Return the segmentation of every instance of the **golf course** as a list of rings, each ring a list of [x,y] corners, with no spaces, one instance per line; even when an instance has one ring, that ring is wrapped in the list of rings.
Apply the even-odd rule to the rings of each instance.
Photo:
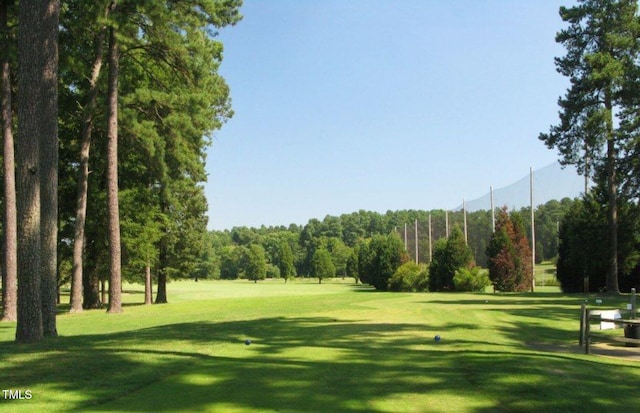
[[[124,312],[114,315],[98,309],[71,315],[63,303],[58,318],[59,337],[34,344],[15,344],[15,323],[0,323],[0,379],[3,389],[22,390],[23,399],[0,399],[0,412],[66,411],[129,412],[183,411],[240,412],[397,412],[640,411],[640,362],[627,358],[582,354],[578,345],[580,304],[586,300],[595,306],[596,296],[564,295],[555,287],[541,287],[534,293],[382,293],[348,279],[325,280],[321,285],[312,279],[298,279],[285,283],[280,280],[253,281],[185,281],[170,283],[170,304],[144,306],[143,286],[125,284],[123,294]],[[629,297],[605,298],[601,306],[621,307]]]

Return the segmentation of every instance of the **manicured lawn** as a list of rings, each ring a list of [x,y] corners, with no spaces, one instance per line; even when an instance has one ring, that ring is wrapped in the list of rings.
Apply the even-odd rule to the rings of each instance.
[[[337,280],[321,284],[297,281],[233,282],[181,282],[169,284],[169,305],[146,306],[134,304],[143,300],[140,286],[126,286],[125,312],[114,316],[98,310],[75,314],[61,314],[58,319],[60,338],[33,345],[13,344],[15,324],[0,323],[0,385],[4,389],[32,390],[31,400],[0,400],[0,411],[91,411],[130,412],[184,411],[351,412],[640,411],[640,362],[576,353],[581,296],[568,296],[549,290],[528,294],[405,294],[372,292],[369,288]],[[612,301],[612,306],[621,306],[625,298]],[[550,345],[567,351],[545,351]],[[440,342],[433,341],[436,334],[442,337]]]
[[[547,261],[540,264],[536,264],[535,271],[536,285],[539,286],[554,285],[558,285],[558,282],[556,278],[556,265],[552,263]]]

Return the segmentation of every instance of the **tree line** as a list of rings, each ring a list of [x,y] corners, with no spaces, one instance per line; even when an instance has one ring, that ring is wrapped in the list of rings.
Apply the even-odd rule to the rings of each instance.
[[[334,216],[327,215],[323,220],[312,218],[304,225],[275,226],[255,228],[235,227],[230,230],[209,232],[208,277],[219,279],[233,279],[251,276],[246,267],[250,257],[260,254],[265,260],[264,276],[280,277],[286,279],[294,276],[315,277],[313,258],[317,251],[326,251],[332,259],[335,275],[339,277],[355,276],[358,250],[364,242],[378,235],[396,234],[401,241],[403,250],[408,260],[429,264],[432,260],[438,240],[447,239],[447,227],[451,235],[456,228],[462,232],[465,220],[464,211],[418,210],[388,211],[384,213],[361,210],[356,212]],[[536,250],[537,262],[556,260],[558,248],[558,229],[562,219],[576,201],[565,197],[562,201],[551,200],[535,209]],[[473,261],[477,266],[488,268],[487,252],[493,231],[491,211],[481,210],[466,213],[467,233],[467,244]],[[522,227],[527,239],[531,239],[531,226],[529,221],[521,218]],[[511,212],[521,217],[530,217],[530,207]],[[416,238],[418,245],[416,258]]]
[[[319,281],[333,277],[350,277],[384,290],[417,291],[478,290],[491,283],[500,291],[528,291],[533,288],[530,207],[510,211],[504,207],[494,212],[495,228],[490,210],[467,213],[467,240],[464,235],[462,211],[420,210],[388,211],[384,214],[362,210],[353,213],[308,220],[308,224],[257,228],[239,227],[222,231],[211,231],[208,236],[208,250],[204,257],[206,270],[194,275],[202,278],[225,279],[247,278],[256,281],[267,278],[281,278],[284,282],[293,277],[317,277]],[[536,263],[550,261],[557,264],[557,277],[563,292],[597,292],[606,289],[607,242],[605,189],[596,187],[581,198],[549,201],[535,209]],[[617,259],[620,264],[618,276],[623,292],[640,286],[640,210],[637,203],[625,201],[620,204],[621,217],[620,240]],[[416,263],[415,246],[416,220],[418,231],[418,257]],[[414,264],[401,270],[404,275],[396,275],[397,270],[406,263]],[[479,282],[483,268],[487,270],[486,281]],[[456,275],[460,278],[459,286],[453,281]],[[429,242],[429,220],[431,224],[431,242]],[[387,261],[381,261],[380,256],[387,256]],[[408,233],[404,236],[405,222]]]

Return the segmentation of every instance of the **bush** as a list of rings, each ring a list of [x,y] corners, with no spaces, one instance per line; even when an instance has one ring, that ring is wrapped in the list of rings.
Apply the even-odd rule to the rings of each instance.
[[[477,292],[483,292],[486,286],[492,285],[488,275],[488,271],[480,268],[481,267],[474,267],[472,268],[461,268],[456,271],[453,280],[456,291]]]
[[[267,263],[266,270],[266,277],[269,278],[279,278],[281,277],[281,273],[279,267],[270,263]]]
[[[403,243],[397,235],[390,234],[388,235],[376,235],[372,237],[370,241],[363,243],[359,246],[358,261],[359,265],[359,277],[362,282],[372,285],[378,290],[382,291],[386,290],[390,279],[401,265],[408,260]]]
[[[442,239],[437,241],[434,248],[433,258],[429,268],[429,291],[449,291],[454,289],[453,278],[457,269],[464,267],[469,267],[473,266],[473,256],[471,250],[465,242],[463,233],[457,225],[453,229],[448,239]]]
[[[428,270],[426,264],[421,264],[419,265],[412,261],[405,263],[399,267],[391,278],[389,279],[388,286],[388,291],[405,292],[409,292],[428,291]]]

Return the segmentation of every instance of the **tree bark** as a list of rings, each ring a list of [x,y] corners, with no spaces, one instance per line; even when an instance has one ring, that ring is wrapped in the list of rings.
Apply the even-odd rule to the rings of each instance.
[[[18,81],[17,112],[19,123],[16,150],[17,236],[19,247],[17,255],[18,271],[18,295],[16,341],[21,343],[36,342],[43,338],[41,291],[40,180],[39,156],[40,116],[40,104],[43,99],[42,90],[45,83],[43,78],[44,68],[41,53],[43,46],[43,31],[32,29],[43,24],[44,7],[34,1],[21,1],[19,7],[18,50],[18,64],[19,70]]]
[[[164,304],[168,302],[167,300],[166,281],[167,281],[166,270],[164,267],[160,266],[158,270],[158,281],[156,297],[155,304]],[[162,257],[160,261],[162,263]]]
[[[90,149],[93,125],[93,117],[96,106],[98,89],[97,85],[103,62],[103,43],[107,27],[103,27],[96,37],[95,44],[95,57],[92,67],[87,104],[84,109],[80,156],[80,165],[76,203],[76,216],[74,238],[72,277],[71,283],[70,312],[82,312],[83,272],[83,260],[85,241],[85,229],[87,206]]]
[[[616,154],[613,127],[613,117],[611,95],[609,91],[605,91],[605,107],[607,111],[607,123],[606,127],[607,141],[607,158],[606,163],[608,195],[608,209],[607,213],[608,217],[609,255],[609,269],[606,278],[606,288],[608,293],[613,294],[619,294],[618,271],[617,256],[618,244],[617,229],[618,225],[617,210],[617,188],[616,165]]]
[[[7,21],[8,1],[0,1],[0,32],[2,37],[1,42],[0,60],[2,81],[1,88],[2,122],[4,146],[4,193],[5,199],[4,232],[4,258],[2,276],[3,308],[2,321],[17,321],[17,251],[16,202],[14,144],[12,125],[12,108],[10,68],[8,47],[9,39]]]
[[[157,290],[155,302],[157,304],[164,304],[168,302],[167,297],[167,291],[166,287],[167,279],[166,267],[167,263],[167,252],[166,239],[167,235],[165,231],[164,237],[160,241],[159,245],[158,266],[158,271]],[[162,212],[166,212],[166,204],[164,200],[165,198],[163,193],[165,190],[164,187],[161,191],[161,198],[160,203]]]
[[[58,31],[60,7],[59,0],[51,0],[44,2],[46,6],[45,15],[40,29],[43,33],[43,47],[41,51],[44,61],[42,100],[40,123],[40,147],[39,158],[41,173],[40,183],[41,187],[41,225],[40,229],[42,277],[41,283],[43,332],[45,336],[57,337],[56,317],[57,307],[57,255],[58,233],[58,85]]]
[[[152,304],[152,284],[151,269],[151,265],[148,261],[145,267],[145,304],[147,305]]]
[[[107,131],[108,140],[107,151],[107,189],[108,225],[110,261],[109,304],[108,313],[118,313],[122,311],[121,296],[121,256],[118,187],[118,88],[119,62],[119,46],[117,42],[116,29],[111,26],[109,40],[109,75],[108,86]]]
[[[102,303],[100,295],[100,281],[95,269],[93,269],[88,272],[83,273],[83,298],[84,298],[82,303],[83,309],[98,309],[102,307]]]
[[[618,240],[617,231],[618,226],[617,207],[617,184],[615,162],[615,148],[613,139],[611,137],[607,142],[607,166],[608,188],[608,211],[607,209],[608,223],[609,251],[609,268],[606,279],[606,288],[608,293],[613,294],[619,294],[617,251]]]

